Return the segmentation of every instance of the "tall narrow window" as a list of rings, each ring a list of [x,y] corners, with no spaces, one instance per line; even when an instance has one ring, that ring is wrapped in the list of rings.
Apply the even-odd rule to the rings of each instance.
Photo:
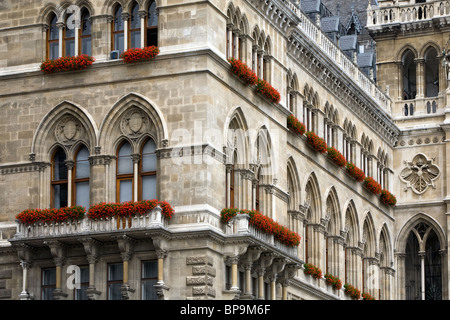
[[[156,260],[151,261],[144,261],[142,264],[141,287],[142,287],[141,298],[143,300],[157,300],[157,296],[156,291],[154,286],[157,282],[158,270],[158,264]]]
[[[120,53],[124,51],[124,25],[123,21],[122,14],[123,11],[121,6],[118,6],[115,11],[113,21],[112,35],[113,39],[113,50],[118,50]]]
[[[113,264],[109,264],[108,266],[107,287],[108,293],[107,291],[108,299],[109,300],[122,300],[120,289],[123,283],[123,263],[115,263]]]
[[[69,21],[70,16],[66,19],[66,23],[64,29],[64,47],[63,45],[64,52],[64,56],[75,56],[75,26],[69,22],[70,20]]]
[[[84,206],[85,208],[89,208],[90,203],[89,192],[89,178],[90,174],[89,157],[89,150],[84,146],[80,148],[75,157],[74,176],[74,187],[75,201],[76,205]]]
[[[50,18],[50,24],[49,28],[47,32],[47,53],[48,59],[55,59],[59,58],[59,30],[57,24],[57,18],[55,14],[52,14]]]
[[[407,50],[402,58],[403,78],[403,100],[415,99],[417,91],[416,86],[416,66],[415,55],[411,50]]]
[[[137,3],[135,3],[132,9],[131,15],[130,28],[130,48],[140,48],[141,46],[141,19],[139,15],[139,7]]]
[[[437,52],[435,48],[431,47],[426,52],[424,57],[425,59],[425,97],[434,97],[438,96],[439,90],[439,60],[437,56]]]
[[[80,42],[80,53],[83,54],[90,55],[92,54],[91,35],[91,23],[90,16],[89,12],[85,9],[83,9],[81,13],[81,21]]]
[[[158,15],[157,13],[156,2],[154,1],[153,0],[149,6],[147,17],[146,30],[146,45],[148,46],[155,45],[153,46],[158,46]]]
[[[41,296],[42,301],[43,300],[53,300],[54,298],[53,293],[56,287],[56,268],[47,268],[42,270]]]
[[[118,150],[117,157],[117,180],[116,191],[117,189],[116,199],[120,202],[129,201],[133,200],[133,181],[134,183],[133,175],[133,171],[132,148],[130,143],[125,142],[120,145]]]
[[[260,211],[261,207],[260,194],[260,184],[262,181],[262,170],[260,167],[257,172],[257,181],[255,191],[255,209],[256,211]]]
[[[51,181],[51,185],[52,193],[51,191],[52,205],[53,208],[57,208],[66,207],[68,204],[68,172],[66,164],[66,155],[64,151],[59,147],[55,152],[52,158],[52,171],[51,173],[52,177]]]
[[[155,142],[150,138],[143,146],[142,150],[141,173],[140,175],[141,179],[141,198],[147,200],[157,199],[156,189],[157,173],[157,165],[156,146]]]
[[[78,289],[74,289],[74,299],[77,300],[88,300],[87,293],[87,289],[89,285],[89,266],[81,266],[80,269],[80,288]]]

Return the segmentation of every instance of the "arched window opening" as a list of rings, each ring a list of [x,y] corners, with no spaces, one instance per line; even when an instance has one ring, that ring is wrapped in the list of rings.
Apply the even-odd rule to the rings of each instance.
[[[121,6],[118,6],[115,10],[113,19],[112,34],[113,50],[115,50],[119,51],[119,54],[123,52],[125,48],[124,39],[124,22],[122,16],[123,10]]]
[[[66,19],[66,23],[65,23],[63,31],[64,43],[63,49],[64,49],[63,55],[66,56],[74,56],[76,55],[75,50],[75,29],[74,25],[70,25],[69,20],[70,16],[69,15]]]
[[[117,157],[117,161],[116,188],[117,192],[116,197],[117,201],[121,202],[133,200],[134,172],[133,168],[132,149],[132,145],[128,142],[124,142],[118,147]]]
[[[442,263],[440,253],[440,243],[436,233],[430,226],[422,222],[417,225],[410,233],[407,240],[405,251],[405,294],[406,300],[442,300]]]
[[[75,156],[74,177],[74,202],[76,205],[83,206],[88,209],[90,204],[90,199],[89,195],[90,191],[89,186],[90,168],[89,159],[89,153],[88,149],[83,145],[78,151]]]
[[[54,153],[52,158],[51,185],[51,202],[53,208],[60,208],[68,206],[68,169],[66,165],[66,154],[62,148],[58,148]]]
[[[147,15],[146,20],[147,20],[146,25],[146,45],[149,46],[158,46],[158,15],[157,13],[156,2],[154,1],[153,0],[149,6]]]
[[[151,138],[143,145],[141,158],[140,177],[141,181],[140,194],[140,198],[143,200],[148,200],[157,199],[157,163],[156,146],[155,142]]]
[[[55,59],[59,58],[59,29],[57,25],[57,19],[56,15],[52,13],[49,19],[49,28],[47,32],[47,55],[48,59]]]
[[[404,54],[402,58],[403,80],[403,100],[415,99],[417,91],[416,84],[416,66],[415,55],[411,50],[407,50]]]
[[[425,59],[425,97],[434,97],[438,96],[439,90],[439,62],[437,56],[437,52],[435,48],[429,48],[426,52],[424,57]]]
[[[92,53],[91,35],[92,29],[91,20],[90,15],[88,10],[84,8],[81,12],[81,22],[80,43],[80,53],[82,54],[91,55]]]
[[[139,13],[139,7],[137,3],[135,3],[132,8],[131,16],[130,21],[130,33],[129,31],[130,37],[130,48],[140,48],[141,46],[141,19]]]

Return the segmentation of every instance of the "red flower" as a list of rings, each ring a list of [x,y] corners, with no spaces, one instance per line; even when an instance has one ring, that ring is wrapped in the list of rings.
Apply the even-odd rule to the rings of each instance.
[[[314,133],[315,132],[310,131],[306,133],[307,141],[314,149],[320,153],[324,153],[327,152],[327,145],[324,140]]]
[[[75,56],[62,57],[57,59],[51,60],[45,60],[41,65],[41,71],[45,73],[53,73],[65,71],[83,70],[92,65],[95,60],[96,59],[92,57],[84,54],[83,55]]]
[[[371,177],[366,177],[363,181],[363,185],[370,191],[374,194],[376,194],[376,195],[381,193],[381,185]]]
[[[74,206],[70,207],[66,207],[58,209],[53,208],[49,209],[27,209],[16,215],[16,219],[25,224],[32,224],[38,222],[49,222],[56,221],[54,222],[74,221],[79,220],[84,218],[86,210],[84,207],[78,206]]]
[[[342,167],[346,165],[347,163],[347,161],[343,155],[337,149],[333,147],[330,147],[326,149],[329,157],[334,163],[340,167]]]
[[[322,273],[321,269],[314,265],[307,263],[305,264],[304,265],[304,273],[312,276],[317,279],[319,279],[322,277]]]
[[[344,285],[345,291],[345,293],[349,295],[354,299],[359,300],[361,296],[361,291],[351,285],[347,283]]]
[[[338,278],[328,273],[324,275],[326,282],[326,284],[331,286],[336,289],[339,290],[342,288],[342,281]]]
[[[256,75],[246,64],[239,60],[234,58],[227,59],[231,65],[231,71],[238,76],[248,85],[254,85],[257,83],[258,79]]]
[[[381,192],[380,199],[383,203],[388,205],[395,206],[397,202],[397,200],[395,196],[391,194],[388,190],[382,190]]]
[[[365,175],[363,171],[357,167],[351,162],[348,162],[346,166],[347,171],[356,181],[361,182],[365,179]]]
[[[295,117],[292,114],[288,116],[287,121],[287,125],[288,129],[297,134],[302,135],[305,133],[306,129],[305,130],[305,125],[301,122]]]
[[[160,52],[159,48],[155,46],[147,46],[149,47],[139,48],[130,48],[125,51],[121,54],[121,57],[125,63],[133,63],[139,61],[144,61],[154,59]]]
[[[258,79],[257,83],[256,84],[256,91],[264,96],[270,100],[274,103],[278,104],[280,101],[281,97],[279,92],[275,89],[266,81],[262,79]]]

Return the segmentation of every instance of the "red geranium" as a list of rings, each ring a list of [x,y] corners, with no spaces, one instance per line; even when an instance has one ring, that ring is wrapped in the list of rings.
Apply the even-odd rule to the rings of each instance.
[[[255,73],[244,63],[241,60],[233,58],[228,59],[228,61],[231,65],[231,71],[238,76],[248,85],[254,85],[257,83],[258,79]]]
[[[66,207],[58,209],[54,208],[46,209],[27,209],[16,215],[16,219],[25,224],[32,224],[38,222],[54,222],[75,221],[84,218],[86,210],[83,206],[73,206],[71,207]]]
[[[374,194],[376,195],[381,193],[382,189],[380,184],[371,177],[366,177],[363,181],[363,185],[370,191]]]
[[[297,134],[302,135],[305,133],[306,129],[305,130],[305,125],[301,122],[295,117],[292,114],[288,116],[287,121],[287,125],[288,129]]]
[[[351,285],[347,283],[344,286],[346,295],[347,294],[351,296],[350,297],[354,299],[359,300],[361,296],[361,294],[360,290]]]
[[[314,149],[320,153],[324,153],[327,152],[327,145],[325,141],[312,131],[310,131],[306,133],[307,141]]]
[[[121,57],[125,63],[133,63],[139,61],[144,61],[154,59],[160,52],[159,48],[155,46],[147,46],[149,47],[139,48],[130,48],[125,51],[121,54]]]
[[[164,201],[159,201],[155,199],[153,200],[145,200],[134,202],[133,201],[118,203],[102,203],[96,204],[90,207],[88,214],[88,218],[93,219],[108,218],[116,216],[126,217],[135,216],[141,215],[153,210],[156,206],[160,206],[162,210],[162,214],[166,217],[170,219],[174,214],[174,210],[170,204]]]
[[[338,278],[328,273],[324,275],[326,282],[326,284],[332,286],[334,289],[339,290],[342,288],[342,281]]]
[[[347,162],[346,168],[348,173],[353,177],[356,181],[361,182],[365,179],[365,175],[363,171],[357,167],[351,162]]]
[[[395,206],[397,202],[397,200],[395,196],[391,194],[388,190],[382,190],[381,192],[380,199],[383,203],[388,205]]]
[[[278,104],[281,100],[281,96],[279,92],[274,88],[266,81],[262,79],[258,79],[258,80],[256,84],[256,91],[264,96],[274,103]]]
[[[329,157],[334,163],[340,167],[342,167],[346,165],[347,161],[345,157],[334,147],[330,147],[326,149]]]
[[[41,71],[45,73],[54,73],[63,71],[67,71],[82,70],[87,68],[92,65],[95,60],[96,59],[92,57],[84,54],[83,55],[75,56],[62,57],[57,59],[51,60],[45,60],[41,65]]]
[[[319,279],[322,277],[322,273],[321,269],[316,266],[312,264],[307,263],[305,264],[304,265],[304,273],[312,276],[317,279]]]

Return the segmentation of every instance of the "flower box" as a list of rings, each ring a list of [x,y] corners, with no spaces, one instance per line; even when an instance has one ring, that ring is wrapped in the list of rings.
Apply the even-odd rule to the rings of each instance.
[[[256,75],[246,64],[239,60],[234,58],[232,58],[228,59],[228,61],[231,65],[231,72],[235,74],[248,85],[254,85],[258,82],[258,77]]]
[[[226,223],[232,218],[238,214],[247,214],[250,218],[249,222],[250,224],[268,234],[273,234],[276,239],[288,246],[294,247],[299,245],[300,241],[300,237],[298,234],[279,224],[269,217],[266,216],[255,210],[241,210],[234,208],[226,208],[221,211],[221,220]]]
[[[340,167],[344,167],[347,163],[347,161],[345,157],[334,147],[329,147],[328,149],[327,147],[327,152],[328,156],[336,165]]]
[[[264,96],[272,102],[276,104],[280,103],[281,96],[279,92],[274,88],[266,81],[262,79],[258,79],[257,83],[256,84],[256,91],[260,94]]]
[[[383,203],[391,206],[395,206],[397,202],[397,200],[395,196],[391,194],[388,190],[382,190],[381,192],[380,199],[382,202]]]
[[[340,290],[342,287],[342,281],[338,278],[328,273],[324,275],[326,283],[326,284],[337,290]]]
[[[363,171],[357,167],[352,163],[351,162],[347,162],[346,167],[347,171],[355,180],[359,182],[363,182],[365,178],[365,175]]]
[[[381,193],[382,189],[381,185],[371,177],[367,177],[363,180],[363,184],[365,188],[374,194],[377,195]]]
[[[87,68],[92,65],[95,60],[96,59],[92,57],[87,55],[81,55],[77,56],[73,56],[63,57],[56,59],[50,60],[46,60],[42,63],[40,68],[42,72],[48,74],[60,72],[69,71],[83,70]]]
[[[84,219],[86,210],[83,206],[73,206],[71,207],[65,207],[58,209],[53,208],[47,209],[27,209],[16,215],[16,219],[20,222],[24,224],[32,224],[38,222],[62,222],[70,220],[72,221]]]
[[[318,135],[311,131],[310,131],[306,133],[307,141],[316,151],[322,154],[326,152],[327,152],[327,146],[324,140],[318,136]]]
[[[306,129],[305,130],[305,125],[301,122],[295,117],[292,114],[288,116],[287,121],[287,126],[289,130],[297,134],[302,135],[305,133]]]
[[[154,59],[160,52],[159,48],[155,46],[147,46],[149,47],[139,48],[130,48],[125,51],[121,54],[121,57],[125,63],[132,63],[140,61],[146,61]]]
[[[305,264],[304,265],[304,273],[310,275],[315,278],[318,279],[319,279],[322,277],[322,273],[321,269],[314,265],[307,263]]]
[[[359,300],[361,296],[361,294],[360,290],[347,283],[344,286],[345,292],[348,296],[349,295],[352,299]]]
[[[362,296],[363,300],[377,300],[368,293],[364,292],[363,294],[362,292]]]

